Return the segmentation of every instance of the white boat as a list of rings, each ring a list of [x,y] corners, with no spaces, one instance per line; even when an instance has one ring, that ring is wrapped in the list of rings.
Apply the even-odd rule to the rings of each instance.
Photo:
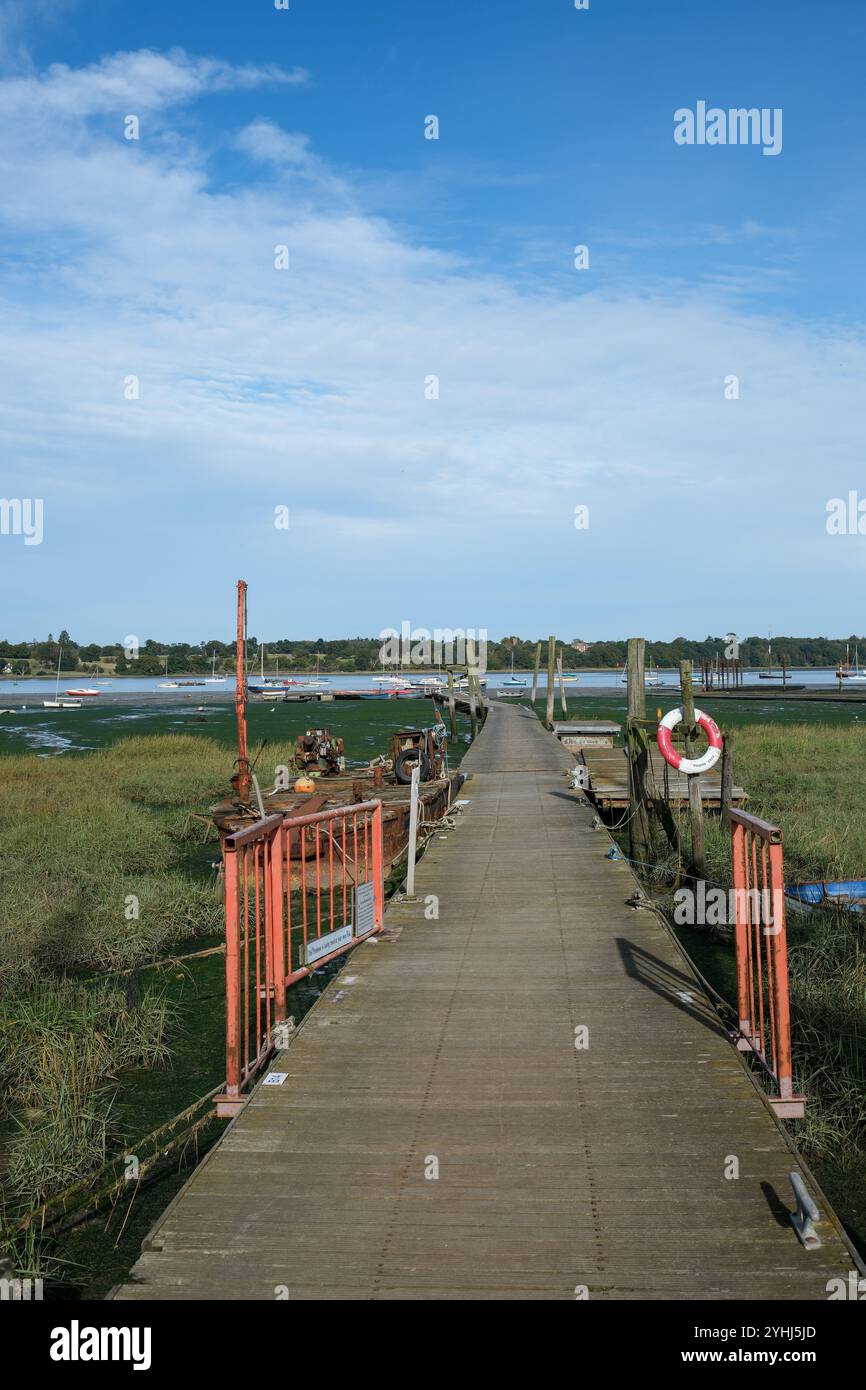
[[[317,662],[315,675],[309,678],[305,678],[302,676],[296,688],[300,691],[306,689],[326,689],[330,688],[330,679],[320,677],[320,654],[317,653]]]
[[[859,645],[855,645],[855,658],[853,670],[850,666],[849,650],[846,645],[846,665],[844,670],[840,665],[839,673],[840,678],[855,682],[866,682],[866,669],[859,667]]]
[[[165,655],[165,670],[166,680],[158,684],[157,689],[175,689],[179,688],[177,682],[171,681],[168,680],[168,655]]]
[[[646,667],[644,674],[644,684],[646,688],[652,688],[660,686],[663,684],[658,672],[651,667]],[[621,678],[621,684],[628,684],[628,677],[627,670],[624,666]]]
[[[227,680],[227,676],[223,675],[218,677],[215,672],[216,658],[215,648],[212,654],[212,676],[205,679],[205,684],[224,684]]]
[[[77,709],[82,707],[82,703],[80,699],[61,699],[59,696],[59,687],[62,653],[62,645],[59,650],[55,689],[55,696],[53,700],[47,700],[42,702],[43,708],[50,709]]]

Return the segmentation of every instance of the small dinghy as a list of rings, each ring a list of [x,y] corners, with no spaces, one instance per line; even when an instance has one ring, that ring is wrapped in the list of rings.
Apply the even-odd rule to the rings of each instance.
[[[866,911],[866,880],[851,880],[849,881],[832,881],[786,885],[785,894],[794,910],[803,909],[808,910],[815,907],[834,908],[855,911]]]

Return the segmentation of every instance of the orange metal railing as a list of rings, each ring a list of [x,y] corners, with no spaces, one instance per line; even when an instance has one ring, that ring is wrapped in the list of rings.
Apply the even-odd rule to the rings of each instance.
[[[219,1115],[232,1115],[244,1102],[247,1087],[275,1050],[275,1027],[286,1020],[287,989],[313,970],[383,929],[384,891],[381,801],[375,800],[308,815],[285,817],[275,813],[224,840],[226,944],[226,1091],[215,1100]]]
[[[800,1118],[804,1114],[805,1098],[793,1093],[789,990],[783,868],[783,837],[780,829],[744,812],[733,810],[728,813],[731,826],[739,1035],[738,1047],[755,1055],[772,1085],[770,1104],[783,1118]]]

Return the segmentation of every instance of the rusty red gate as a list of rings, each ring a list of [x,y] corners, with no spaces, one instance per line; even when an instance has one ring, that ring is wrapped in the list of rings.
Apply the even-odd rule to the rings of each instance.
[[[779,1116],[785,1118],[802,1118],[806,1099],[793,1093],[793,1081],[783,859],[783,838],[781,829],[744,812],[733,810],[728,813],[731,825],[739,1036],[738,1047],[753,1054],[771,1083],[772,1093],[767,1099]]]
[[[384,895],[381,801],[376,800],[300,816],[271,815],[224,839],[226,962],[226,1091],[215,1100],[219,1115],[232,1115],[246,1102],[245,1090],[275,1050],[275,1028],[286,1020],[286,990],[299,979],[383,929]]]

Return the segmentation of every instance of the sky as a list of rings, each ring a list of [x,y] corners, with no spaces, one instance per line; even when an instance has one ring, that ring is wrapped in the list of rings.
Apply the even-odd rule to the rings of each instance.
[[[250,583],[250,627],[265,639],[370,635],[402,625],[583,638],[769,633],[841,635],[861,629],[866,540],[857,530],[857,500],[866,508],[862,69],[866,8],[841,0],[676,5],[650,0],[533,0],[292,0],[285,11],[269,0],[0,1],[0,497],[41,505],[41,537],[22,535],[10,511],[0,533],[1,637],[22,641],[66,628],[77,641],[113,642],[131,634],[194,641],[231,635],[236,578]],[[781,146],[676,142],[677,111],[755,107],[776,121]],[[844,535],[827,532],[833,498],[855,513]]]

